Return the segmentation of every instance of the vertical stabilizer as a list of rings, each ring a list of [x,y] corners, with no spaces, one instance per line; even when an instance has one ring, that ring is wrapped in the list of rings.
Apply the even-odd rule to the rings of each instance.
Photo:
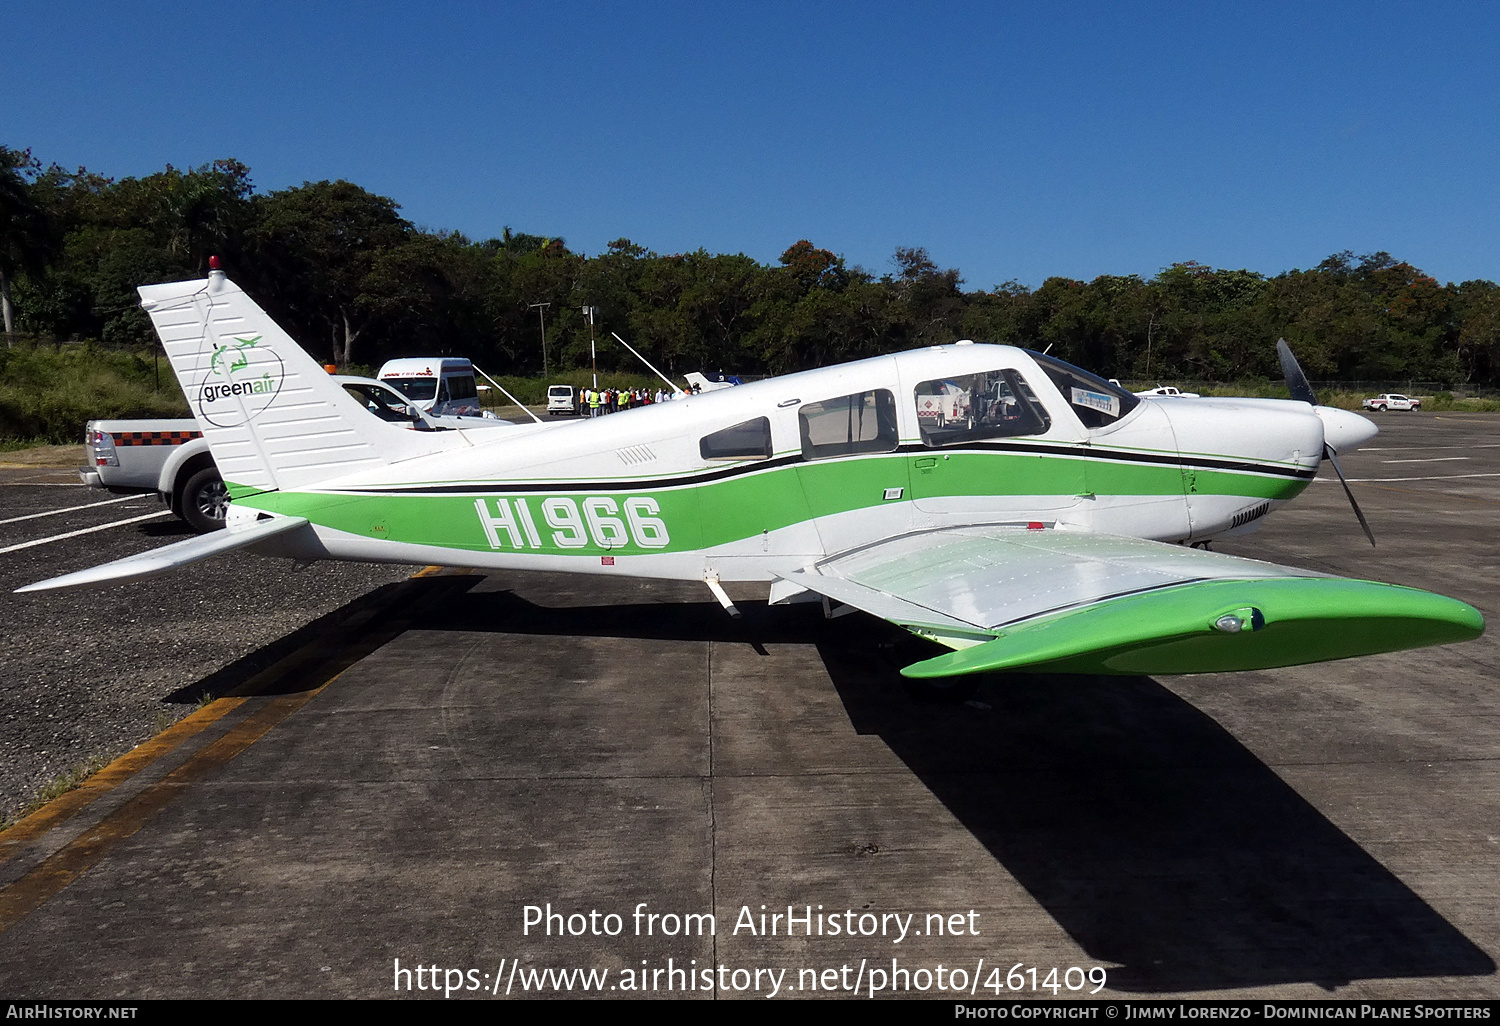
[[[220,271],[212,271],[208,279],[140,287],[138,291],[224,480],[233,487],[255,490],[293,489],[450,447],[454,441],[436,433],[417,433],[382,421],[368,413],[239,288]]]

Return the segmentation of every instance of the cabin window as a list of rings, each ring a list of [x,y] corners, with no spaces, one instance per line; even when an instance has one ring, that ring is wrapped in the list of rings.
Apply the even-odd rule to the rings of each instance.
[[[1027,350],[1028,354],[1035,360],[1056,386],[1073,411],[1088,429],[1106,427],[1118,422],[1139,404],[1140,399],[1127,390],[1091,373],[1060,360]]]
[[[960,375],[920,383],[915,390],[916,411],[923,442],[929,446],[945,446],[991,438],[1041,434],[1050,428],[1050,419],[1025,380],[1012,368],[974,374]]]
[[[804,459],[820,459],[856,454],[895,451],[899,442],[894,395],[886,389],[876,389],[820,402],[803,404],[799,410],[800,432]]]
[[[769,459],[772,454],[770,420],[764,416],[740,423],[700,438],[700,456],[706,460],[743,459]]]
[[[477,391],[474,377],[469,375],[460,375],[445,379],[449,392],[449,399],[460,400],[477,398]]]

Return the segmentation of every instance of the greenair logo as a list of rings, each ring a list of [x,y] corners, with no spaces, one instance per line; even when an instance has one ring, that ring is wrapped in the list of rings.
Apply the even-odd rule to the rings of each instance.
[[[260,345],[263,335],[250,337],[233,337],[231,342],[216,346],[209,359],[209,371],[198,390],[196,406],[199,416],[211,424],[221,427],[236,427],[247,423],[265,410],[280,391],[284,374],[283,362],[270,348]]]
[[[233,346],[228,344],[216,348],[210,362],[211,372],[229,377],[233,375],[235,371],[243,369],[248,366],[248,357],[245,350],[256,345],[263,336],[257,336],[248,339],[235,337]]]

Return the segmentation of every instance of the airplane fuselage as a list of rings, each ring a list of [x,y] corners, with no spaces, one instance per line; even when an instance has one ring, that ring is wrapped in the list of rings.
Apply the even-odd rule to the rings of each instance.
[[[1308,485],[1322,457],[1325,421],[1306,404],[1271,400],[1142,400],[1067,376],[1074,369],[1016,348],[959,343],[794,374],[588,421],[514,429],[442,452],[354,473],[313,487],[260,492],[231,483],[234,520],[266,512],[307,518],[317,538],[267,544],[266,551],[301,557],[614,573],[671,579],[769,580],[779,571],[881,539],[950,525],[1028,523],[1172,542],[1195,542],[1247,528]]]

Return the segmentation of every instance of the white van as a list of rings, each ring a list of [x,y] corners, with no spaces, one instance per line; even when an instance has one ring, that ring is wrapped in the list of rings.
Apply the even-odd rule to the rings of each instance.
[[[563,384],[555,384],[548,387],[546,412],[551,416],[565,415],[572,416],[580,414],[579,392],[574,386]]]
[[[442,416],[480,416],[480,407],[473,366],[469,360],[458,358],[407,358],[387,361],[379,370],[377,378],[402,393],[410,403],[424,412]]]

